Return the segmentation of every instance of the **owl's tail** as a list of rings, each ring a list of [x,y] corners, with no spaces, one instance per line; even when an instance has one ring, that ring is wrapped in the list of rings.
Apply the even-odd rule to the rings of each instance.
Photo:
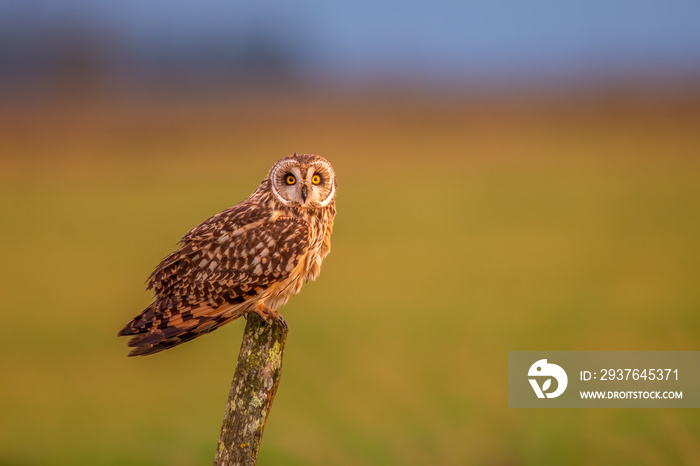
[[[127,345],[133,349],[127,356],[150,355],[168,349],[208,333],[237,318],[243,313],[235,307],[227,304],[215,308],[205,305],[185,310],[175,303],[155,302],[133,319],[119,332],[117,336],[132,336]]]

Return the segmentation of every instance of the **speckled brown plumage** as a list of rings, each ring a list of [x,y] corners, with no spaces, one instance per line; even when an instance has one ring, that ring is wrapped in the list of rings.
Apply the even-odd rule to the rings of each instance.
[[[335,213],[336,178],[331,165],[319,155],[294,155],[278,161],[255,191],[244,201],[211,217],[181,238],[179,249],[165,258],[150,276],[147,287],[154,291],[154,302],[125,326],[118,334],[133,336],[127,345],[133,348],[129,356],[152,354],[175,346],[209,332],[249,312],[255,312],[266,318],[281,318],[276,310],[301,289],[302,283],[317,278],[323,260],[330,251],[330,240]]]

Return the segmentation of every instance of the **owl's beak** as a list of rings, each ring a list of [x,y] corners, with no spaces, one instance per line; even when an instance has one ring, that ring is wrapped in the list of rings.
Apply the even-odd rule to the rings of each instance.
[[[304,203],[306,202],[307,194],[307,186],[305,185],[303,185],[301,189],[301,195]]]

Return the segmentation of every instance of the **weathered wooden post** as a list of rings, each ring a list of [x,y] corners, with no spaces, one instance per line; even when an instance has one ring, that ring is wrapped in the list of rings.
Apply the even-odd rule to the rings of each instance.
[[[280,380],[284,347],[288,331],[286,327],[271,319],[267,323],[255,313],[249,312],[237,363],[227,403],[214,463],[215,466],[245,465],[250,466],[255,465],[264,427]]]

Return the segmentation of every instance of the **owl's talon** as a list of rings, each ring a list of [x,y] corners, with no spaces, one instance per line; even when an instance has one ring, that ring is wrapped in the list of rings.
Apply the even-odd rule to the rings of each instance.
[[[286,322],[279,312],[266,306],[261,304],[255,307],[252,312],[254,312],[264,320],[267,324],[271,324],[276,323],[284,329],[288,331],[288,326]]]
[[[282,314],[278,314],[279,318],[277,320],[278,323],[285,331],[288,330],[288,325],[285,320],[281,315]]]

